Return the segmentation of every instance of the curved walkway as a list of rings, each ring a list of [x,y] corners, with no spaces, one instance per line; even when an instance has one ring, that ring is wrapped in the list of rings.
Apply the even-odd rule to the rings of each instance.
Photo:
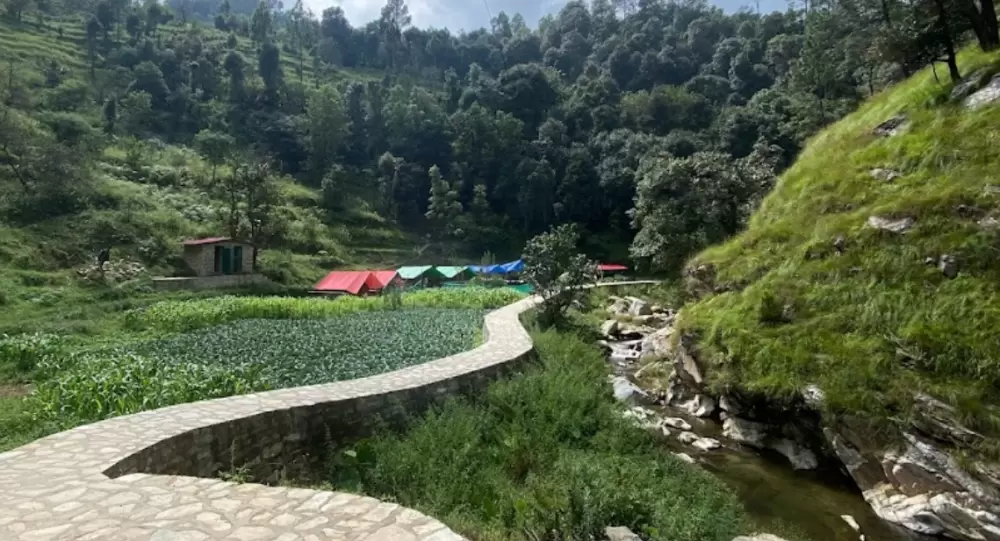
[[[339,439],[352,439],[369,429],[373,416],[391,422],[404,418],[406,413],[458,392],[471,392],[530,357],[534,347],[518,316],[538,302],[533,296],[487,314],[484,323],[485,343],[473,350],[400,370],[361,379],[183,404],[85,425],[41,439],[0,456],[0,541],[39,541],[144,540],[153,541],[254,540],[283,541],[459,541],[463,539],[436,520],[401,506],[347,493],[223,482],[212,477],[235,466],[247,466],[254,478],[275,481]],[[625,285],[656,283],[643,281],[602,284]]]

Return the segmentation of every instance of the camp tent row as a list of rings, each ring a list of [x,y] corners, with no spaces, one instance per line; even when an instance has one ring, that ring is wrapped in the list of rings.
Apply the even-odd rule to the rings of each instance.
[[[505,276],[523,272],[525,265],[521,259],[506,263],[490,265],[447,266],[404,266],[394,270],[332,271],[313,288],[314,292],[321,293],[363,295],[378,292],[390,285],[401,285],[405,283],[425,282],[432,284],[467,281],[479,274]],[[628,270],[625,266],[614,264],[599,264],[597,269],[602,273]]]

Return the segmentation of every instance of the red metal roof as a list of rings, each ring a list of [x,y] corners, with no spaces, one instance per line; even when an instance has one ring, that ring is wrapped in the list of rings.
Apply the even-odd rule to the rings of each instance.
[[[398,273],[394,270],[380,270],[378,271],[372,271],[372,277],[377,285],[369,285],[374,289],[382,289],[388,285],[397,277]]]
[[[211,237],[199,239],[187,240],[183,242],[183,245],[188,246],[193,246],[209,244],[232,241],[233,239],[229,237]]]
[[[618,264],[605,264],[601,263],[603,264],[598,264],[597,269],[602,272],[623,271],[628,270],[628,267]]]
[[[315,291],[341,291],[357,295],[365,285],[371,276],[371,271],[333,271],[313,287]]]

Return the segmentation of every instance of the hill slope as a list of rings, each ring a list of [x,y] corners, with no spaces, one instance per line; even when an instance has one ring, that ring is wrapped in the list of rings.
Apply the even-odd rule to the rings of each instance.
[[[816,136],[762,204],[744,233],[695,257],[687,266],[688,287],[700,297],[681,311],[679,329],[693,340],[713,390],[721,394],[736,390],[783,405],[799,400],[804,387],[817,385],[824,396],[821,407],[827,439],[879,513],[916,530],[961,537],[962,531],[996,536],[997,516],[985,512],[977,519],[945,513],[940,503],[914,503],[916,497],[986,495],[978,503],[945,501],[954,508],[987,509],[998,503],[1000,439],[1000,267],[996,262],[1000,240],[1000,146],[1000,107],[993,103],[974,110],[948,97],[952,88],[927,70],[873,99],[854,113]],[[1000,55],[966,51],[961,58],[962,73],[987,77],[996,72]],[[942,484],[928,489],[920,480],[904,479],[898,469],[909,460]],[[877,126],[898,115],[907,119],[895,135],[878,134]],[[917,459],[916,455],[938,459],[938,471]],[[945,480],[963,488],[945,488]]]

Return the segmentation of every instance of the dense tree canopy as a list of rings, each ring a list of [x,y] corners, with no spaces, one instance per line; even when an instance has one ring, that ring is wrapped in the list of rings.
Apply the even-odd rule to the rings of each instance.
[[[405,0],[388,0],[377,20],[355,28],[337,6],[316,17],[298,2],[291,6],[264,0],[187,0],[175,3],[120,4],[104,0],[80,13],[92,90],[84,89],[102,112],[101,122],[109,136],[152,136],[198,147],[216,170],[235,148],[251,149],[302,182],[322,189],[332,207],[359,197],[404,228],[467,241],[472,250],[513,251],[528,238],[563,223],[576,223],[585,238],[595,232],[612,241],[598,256],[615,253],[635,239],[632,255],[657,267],[671,267],[697,248],[735,232],[775,175],[795,157],[806,136],[850,110],[859,100],[927,63],[944,61],[957,79],[954,52],[968,35],[986,49],[998,46],[993,0],[828,0],[782,13],[727,13],[698,0],[571,1],[532,30],[519,15],[497,14],[490,28],[461,33],[413,27]],[[170,33],[156,30],[174,19],[175,12],[228,33],[228,39],[208,39],[201,26],[188,24]],[[325,75],[359,68],[381,70],[382,78],[337,77],[331,84]],[[22,0],[6,0],[8,16],[19,19],[30,7]],[[287,65],[297,76],[284,76]]]

